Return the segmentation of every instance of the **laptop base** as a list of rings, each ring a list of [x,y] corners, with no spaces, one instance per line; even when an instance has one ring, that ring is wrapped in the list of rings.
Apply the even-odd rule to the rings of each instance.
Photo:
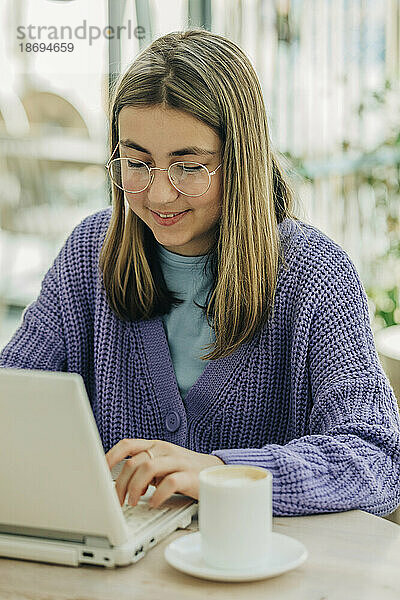
[[[78,567],[87,564],[102,566],[109,568],[131,564],[143,558],[150,549],[177,529],[186,529],[191,523],[192,518],[197,512],[198,505],[193,503],[191,514],[187,512],[176,516],[167,523],[162,531],[158,532],[148,539],[142,539],[138,536],[122,545],[115,547],[104,547],[65,541],[42,539],[35,537],[0,534],[0,557],[51,563]]]

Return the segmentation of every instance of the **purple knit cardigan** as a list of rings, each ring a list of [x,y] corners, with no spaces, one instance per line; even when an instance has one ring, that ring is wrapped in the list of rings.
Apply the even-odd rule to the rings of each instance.
[[[260,334],[226,358],[210,361],[183,401],[180,395],[161,318],[131,322],[121,321],[109,308],[101,282],[98,259],[111,214],[111,209],[105,209],[87,218],[75,228],[44,278],[40,295],[25,311],[22,324],[0,355],[0,366],[76,372],[83,377],[105,451],[124,438],[163,439],[199,452],[215,454],[228,464],[247,464],[268,468],[273,473],[273,509],[275,515],[294,515],[362,509],[378,515],[390,513],[400,502],[400,425],[396,399],[377,357],[370,325],[366,295],[353,263],[343,249],[315,227],[286,218],[279,226],[286,262],[279,270],[274,313]]]

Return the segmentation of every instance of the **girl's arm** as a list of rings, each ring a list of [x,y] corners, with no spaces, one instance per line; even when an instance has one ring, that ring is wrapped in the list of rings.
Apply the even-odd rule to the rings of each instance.
[[[260,448],[216,450],[212,453],[228,464],[243,463],[256,465],[269,469],[273,475],[273,508],[276,515],[294,515],[362,509],[378,515],[383,515],[392,512],[400,502],[400,426],[398,408],[394,394],[378,360],[369,320],[367,298],[355,268],[344,252],[343,258],[332,263],[318,279],[318,303],[313,314],[309,335],[307,367],[313,404],[307,434],[284,445],[268,444]]]
[[[58,269],[60,256],[55,261],[43,279],[40,293],[36,301],[29,305],[24,312],[22,322],[12,338],[0,354],[0,366],[4,367],[62,371],[65,367],[66,357],[59,299],[59,276]]]

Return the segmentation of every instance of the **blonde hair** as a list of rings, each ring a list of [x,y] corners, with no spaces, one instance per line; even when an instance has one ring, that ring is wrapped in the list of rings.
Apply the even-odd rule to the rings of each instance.
[[[110,107],[110,152],[118,142],[118,116],[124,106],[148,107],[157,106],[185,111],[214,130],[221,140],[222,184],[222,210],[215,237],[207,258],[211,265],[213,281],[204,309],[207,321],[214,330],[215,343],[204,347],[214,349],[200,359],[212,360],[230,355],[245,341],[258,334],[273,310],[279,265],[282,254],[277,224],[286,218],[297,219],[293,212],[293,195],[271,149],[265,107],[260,84],[255,71],[245,53],[229,39],[199,28],[169,33],[155,40],[139,54],[116,83]],[[100,257],[100,265],[107,297],[112,310],[123,320],[148,319],[168,313],[172,306],[182,302],[168,290],[157,258],[156,245],[152,232],[131,209],[127,214],[122,190],[113,185],[113,207],[111,219]]]

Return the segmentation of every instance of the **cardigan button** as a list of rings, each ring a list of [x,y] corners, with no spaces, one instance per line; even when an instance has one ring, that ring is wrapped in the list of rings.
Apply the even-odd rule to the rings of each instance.
[[[174,432],[179,428],[181,421],[180,415],[175,411],[171,411],[173,412],[168,413],[165,419],[165,425],[168,431],[170,432]]]

